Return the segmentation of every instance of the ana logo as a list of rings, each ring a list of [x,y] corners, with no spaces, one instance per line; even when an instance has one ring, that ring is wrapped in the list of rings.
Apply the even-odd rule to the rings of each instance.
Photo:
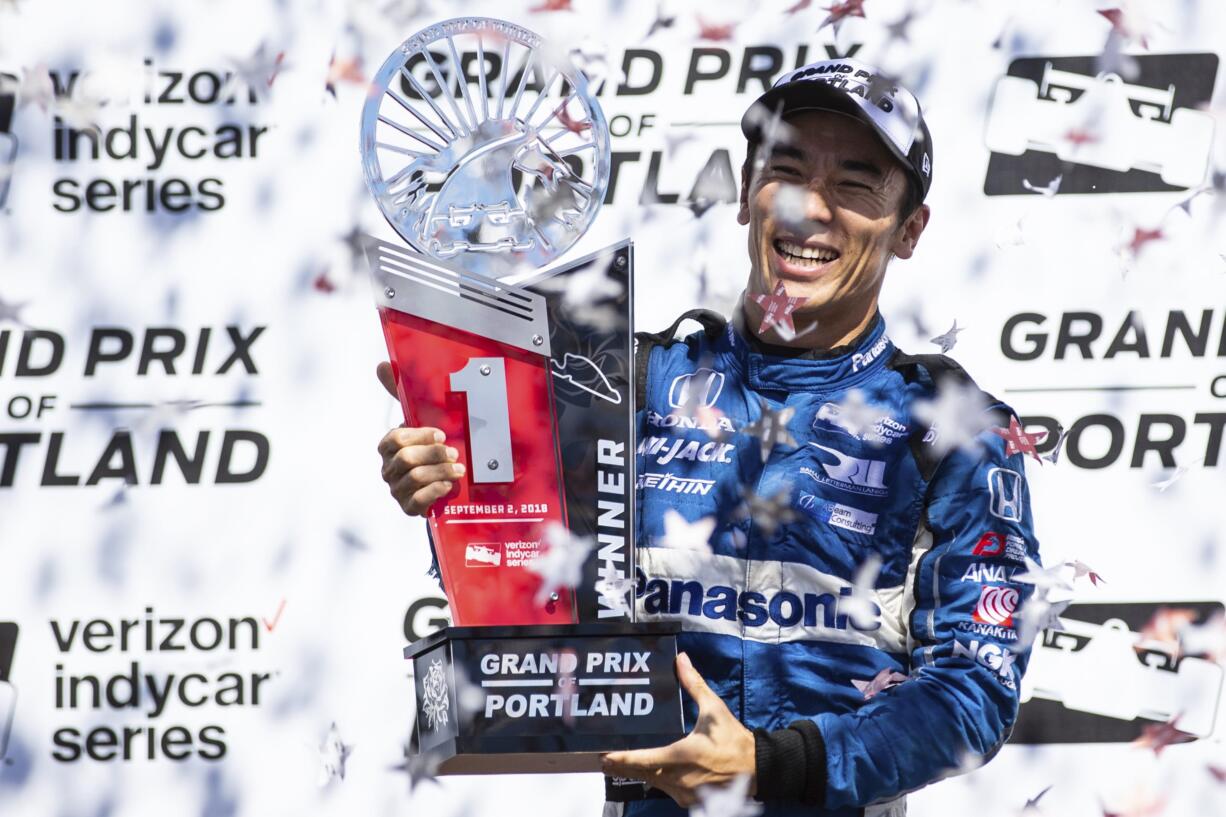
[[[1012,614],[1016,611],[1019,599],[1019,592],[1015,588],[1000,586],[986,586],[981,589],[980,597],[972,618],[977,622],[1008,627],[1013,625]]]
[[[18,631],[17,624],[9,622],[0,622],[0,760],[6,757],[8,743],[13,723],[16,703],[16,690],[10,682],[10,677]]]
[[[499,567],[502,563],[502,545],[498,543],[469,543],[465,550],[465,561],[466,567]]]
[[[10,133],[15,105],[15,93],[13,89],[19,80],[15,75],[0,73],[0,208],[4,208],[8,195],[17,149],[17,138]]]
[[[968,581],[983,584],[995,582],[1006,582],[1010,580],[1010,572],[1005,565],[976,561],[969,564],[961,577],[959,581]],[[975,551],[976,555],[999,555],[1005,547],[1003,537],[990,533],[984,536],[976,546]],[[995,554],[981,554],[981,546],[985,546],[985,539],[987,547],[1000,548]],[[988,537],[1000,537],[997,539],[988,540]]]
[[[883,496],[888,492],[884,483],[885,461],[857,458],[831,448],[810,441],[810,445],[836,458],[836,463],[820,463],[825,475],[808,468],[802,468],[801,472],[820,482],[851,492],[875,496]]]
[[[1021,520],[1021,503],[1023,487],[1022,477],[1019,473],[1010,469],[995,467],[988,471],[987,478],[990,496],[989,512],[994,516],[1005,521],[1017,522]]]
[[[1027,553],[1024,539],[1020,536],[989,531],[982,534],[972,551],[973,555],[991,558],[996,557],[1002,557],[1023,563]],[[966,579],[966,574],[962,577]]]
[[[996,88],[985,138],[991,154],[984,186],[986,195],[1022,194],[1054,185],[1058,194],[1169,191],[1201,185],[1209,166],[1214,132],[1214,117],[1200,109],[1212,100],[1218,61],[1213,53],[1131,55],[1123,59],[1136,66],[1136,75],[1126,81],[1119,74],[1097,70],[1098,56],[1014,59]]]
[[[442,661],[434,658],[423,682],[423,691],[421,705],[421,709],[426,719],[428,728],[433,731],[448,723],[449,714],[449,699],[446,675]]]
[[[680,375],[674,378],[669,391],[669,403],[672,408],[681,409],[711,408],[721,394],[725,379],[724,374],[708,368],[699,368],[692,373]]]

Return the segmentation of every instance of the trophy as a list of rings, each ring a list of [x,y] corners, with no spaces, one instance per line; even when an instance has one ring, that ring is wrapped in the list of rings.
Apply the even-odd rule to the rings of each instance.
[[[515,24],[487,18],[457,18],[430,26],[407,39],[376,73],[362,113],[361,148],[366,183],[386,219],[408,246],[372,239],[365,243],[378,309],[407,424],[441,428],[468,470],[430,510],[427,524],[454,624],[406,647],[418,693],[414,745],[440,758],[439,774],[599,770],[599,752],[664,745],[683,736],[680,691],[675,672],[677,624],[633,622],[635,484],[631,242],[627,240],[575,260],[550,266],[577,242],[598,212],[609,180],[609,130],[584,74],[537,35]]]

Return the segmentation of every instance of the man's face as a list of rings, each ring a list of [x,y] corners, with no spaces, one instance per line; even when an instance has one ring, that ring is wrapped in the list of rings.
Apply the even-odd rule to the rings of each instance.
[[[748,225],[751,266],[748,294],[769,294],[783,281],[788,296],[808,299],[795,311],[823,323],[833,320],[851,325],[852,318],[866,320],[873,313],[890,254],[909,258],[929,216],[926,205],[901,222],[899,212],[909,183],[904,168],[866,124],[850,117],[826,111],[805,111],[787,118],[793,134],[789,143],[776,145],[764,156],[765,145],[758,146],[757,169],[748,180],[743,175],[739,223]],[[761,317],[761,308],[747,297],[745,306],[756,320]]]

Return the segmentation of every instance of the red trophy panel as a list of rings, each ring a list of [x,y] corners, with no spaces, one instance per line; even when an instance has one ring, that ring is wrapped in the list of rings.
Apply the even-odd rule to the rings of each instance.
[[[571,590],[558,589],[556,598],[537,603],[541,581],[527,566],[542,552],[544,531],[549,523],[567,524],[548,356],[394,309],[378,309],[408,425],[441,428],[467,470],[451,493],[431,507],[429,524],[454,625],[567,624],[576,620]]]

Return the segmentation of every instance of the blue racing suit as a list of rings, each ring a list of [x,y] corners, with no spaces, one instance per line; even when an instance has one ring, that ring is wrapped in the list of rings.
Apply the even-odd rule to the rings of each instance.
[[[680,647],[740,721],[755,732],[759,795],[769,817],[903,814],[902,795],[996,753],[1013,727],[1027,652],[1020,649],[1015,619],[1033,586],[1012,581],[1027,556],[1038,560],[1021,454],[1006,455],[1005,439],[987,429],[976,438],[978,451],[964,446],[941,453],[941,426],[921,423],[913,408],[950,384],[974,385],[958,365],[942,355],[907,356],[889,342],[881,316],[850,345],[818,354],[765,346],[710,311],[686,313],[706,330],[675,341],[673,332],[639,336],[637,615],[640,621],[681,621]],[[610,798],[623,799],[625,817],[671,817],[685,813],[671,799],[612,781]],[[763,405],[785,417],[790,438],[771,446],[764,463],[761,439],[745,431],[763,416]],[[714,518],[709,553],[677,547],[689,522]],[[853,681],[868,682],[885,669],[909,678],[867,699]],[[874,555],[881,561],[869,598],[852,589],[859,568]],[[1011,409],[987,396],[990,426],[1007,426]],[[851,412],[858,398],[882,415],[867,429]],[[746,509],[750,495],[774,501],[774,507]],[[693,728],[697,709],[686,695],[686,731]]]

